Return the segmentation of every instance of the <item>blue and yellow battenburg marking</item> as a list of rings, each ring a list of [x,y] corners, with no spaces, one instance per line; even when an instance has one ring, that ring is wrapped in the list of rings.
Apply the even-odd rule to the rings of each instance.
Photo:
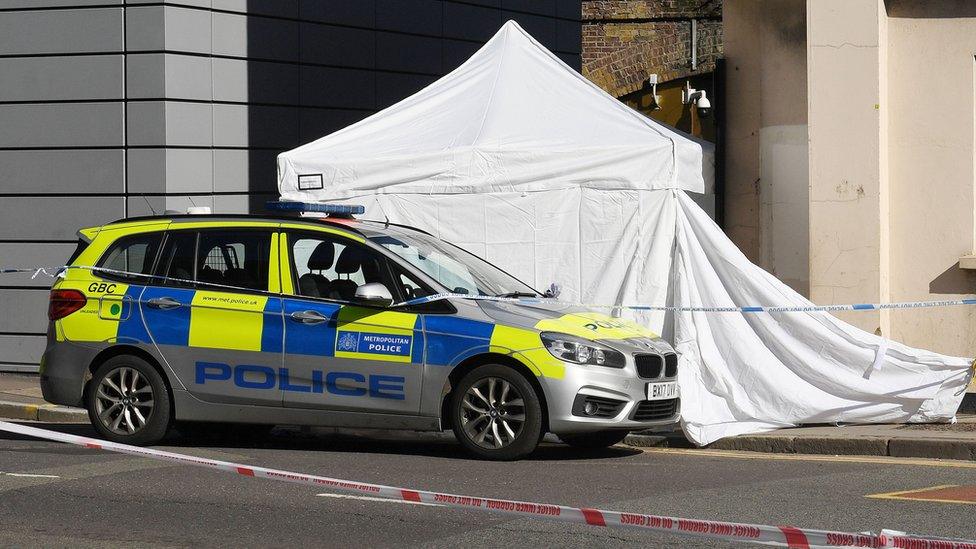
[[[395,311],[386,311],[285,297],[253,295],[178,288],[112,284],[100,289],[107,292],[90,301],[80,315],[72,315],[60,321],[60,331],[65,339],[80,341],[112,341],[207,348],[422,364],[452,367],[473,356],[489,352],[510,355],[524,363],[538,376],[559,379],[565,376],[565,364],[551,355],[541,344],[538,331],[554,331],[598,339],[616,339],[656,335],[638,325],[596,313],[577,313],[539,321],[533,330],[444,315],[428,315],[422,320],[418,314]],[[315,325],[285,321],[290,314],[310,310],[319,313],[327,320]],[[181,305],[171,310],[136,306],[164,296],[176,300]]]

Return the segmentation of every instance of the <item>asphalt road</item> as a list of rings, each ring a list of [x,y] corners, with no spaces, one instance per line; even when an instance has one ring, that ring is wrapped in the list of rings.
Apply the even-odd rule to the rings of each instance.
[[[706,519],[853,531],[892,529],[937,536],[976,537],[973,505],[869,498],[865,495],[944,485],[976,485],[976,465],[964,461],[953,464],[889,458],[841,458],[676,450],[641,451],[622,447],[587,454],[558,444],[546,444],[530,459],[513,463],[492,463],[469,460],[457,445],[440,438],[370,438],[278,430],[270,435],[244,440],[230,434],[169,440],[162,448],[206,457],[348,479],[465,494]],[[0,432],[0,546],[167,546],[277,547],[292,546],[389,546],[454,547],[549,546],[572,547],[641,545],[655,547],[744,547],[644,532],[604,529],[422,505],[369,500],[290,484],[248,478],[202,469],[30,439]],[[43,426],[84,436],[95,436],[90,427],[78,425]]]

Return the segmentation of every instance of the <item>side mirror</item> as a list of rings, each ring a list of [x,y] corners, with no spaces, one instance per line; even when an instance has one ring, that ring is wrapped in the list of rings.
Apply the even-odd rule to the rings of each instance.
[[[354,296],[354,301],[360,304],[378,307],[389,307],[393,302],[393,297],[389,290],[381,283],[374,282],[361,285],[357,287]]]

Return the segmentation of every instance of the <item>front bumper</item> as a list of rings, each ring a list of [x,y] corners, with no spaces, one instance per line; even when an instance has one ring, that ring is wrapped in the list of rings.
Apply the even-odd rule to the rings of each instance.
[[[545,379],[545,387],[549,416],[549,430],[557,435],[610,430],[638,430],[652,428],[666,429],[675,426],[680,418],[680,393],[675,399],[657,400],[647,400],[646,387],[648,383],[676,381],[676,377],[653,379],[643,379],[638,376],[631,361],[622,369],[566,363],[565,374],[562,379]],[[581,403],[586,400],[609,403],[603,409],[610,417],[589,417],[580,413]]]

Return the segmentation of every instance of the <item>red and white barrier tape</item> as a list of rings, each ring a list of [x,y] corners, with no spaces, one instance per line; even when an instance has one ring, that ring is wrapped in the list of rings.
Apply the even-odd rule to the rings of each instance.
[[[797,548],[832,547],[891,547],[909,549],[976,549],[976,541],[927,538],[886,531],[880,534],[835,532],[803,529],[786,526],[773,526],[690,519],[547,504],[457,495],[359,482],[246,465],[115,443],[0,421],[0,430],[32,437],[97,449],[209,468],[241,475],[322,487],[402,501],[430,503],[445,506],[576,523],[602,527],[627,528],[720,540]]]

